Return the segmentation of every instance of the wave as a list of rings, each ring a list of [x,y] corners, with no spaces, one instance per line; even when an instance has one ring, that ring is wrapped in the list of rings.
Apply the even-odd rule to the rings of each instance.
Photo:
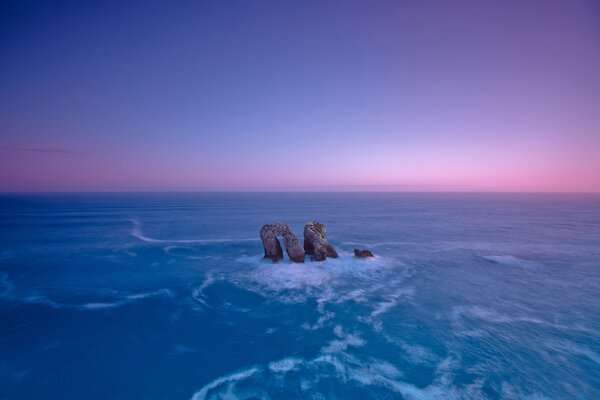
[[[232,243],[253,242],[260,241],[260,238],[250,238],[232,239],[228,238],[210,239],[158,239],[149,237],[144,234],[142,230],[142,223],[137,219],[133,218],[129,220],[133,223],[133,228],[130,235],[148,243],[156,243],[167,244],[171,243],[190,244],[209,244]]]

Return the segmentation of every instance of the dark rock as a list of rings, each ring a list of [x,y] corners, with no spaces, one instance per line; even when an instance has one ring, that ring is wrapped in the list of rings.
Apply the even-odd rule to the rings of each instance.
[[[260,233],[261,240],[264,248],[264,257],[276,261],[283,259],[283,251],[280,243],[277,237],[281,235],[287,253],[290,259],[295,262],[304,262],[304,252],[300,242],[295,235],[288,224],[278,223],[274,224],[266,224],[261,228]]]
[[[374,257],[374,254],[369,250],[365,249],[361,250],[359,249],[354,249],[354,253],[355,257],[362,258]]]
[[[311,221],[305,225],[304,232],[304,250],[307,255],[312,255],[315,261],[323,261],[328,257],[335,258],[339,257],[336,251],[327,241],[326,234],[326,229],[324,225],[316,221]]]

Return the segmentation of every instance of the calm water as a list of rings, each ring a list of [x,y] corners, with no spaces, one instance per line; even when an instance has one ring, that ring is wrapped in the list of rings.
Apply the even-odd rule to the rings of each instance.
[[[600,399],[600,198],[596,196],[552,195],[330,194],[224,194],[150,195],[0,196],[0,399],[150,399],[259,398],[288,399]],[[286,221],[301,235],[304,223],[315,219],[326,224],[330,240],[342,257],[322,263],[291,264],[263,262],[258,232],[263,222]],[[366,247],[378,254],[374,260],[358,261],[350,254],[354,247]]]

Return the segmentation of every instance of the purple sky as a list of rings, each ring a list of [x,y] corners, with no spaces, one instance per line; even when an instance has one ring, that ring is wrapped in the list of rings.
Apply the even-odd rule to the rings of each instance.
[[[509,1],[291,1],[87,2],[6,0],[0,6],[0,191],[175,190],[301,190],[600,191],[600,1]]]

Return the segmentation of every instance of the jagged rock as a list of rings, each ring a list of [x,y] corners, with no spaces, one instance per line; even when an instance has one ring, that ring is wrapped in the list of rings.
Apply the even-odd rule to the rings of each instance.
[[[274,224],[266,224],[261,228],[260,233],[261,240],[264,248],[264,257],[276,261],[283,259],[283,251],[280,243],[277,237],[281,235],[287,253],[290,259],[295,262],[304,262],[304,252],[301,244],[293,232],[288,224],[278,223]]]
[[[338,255],[335,249],[327,242],[326,233],[326,229],[324,225],[316,221],[311,221],[304,226],[304,250],[307,255],[312,255],[315,261],[322,261],[326,259],[326,257],[337,258]]]
[[[364,249],[365,250],[354,249],[354,253],[355,257],[362,258],[374,257],[374,255],[370,250]]]

